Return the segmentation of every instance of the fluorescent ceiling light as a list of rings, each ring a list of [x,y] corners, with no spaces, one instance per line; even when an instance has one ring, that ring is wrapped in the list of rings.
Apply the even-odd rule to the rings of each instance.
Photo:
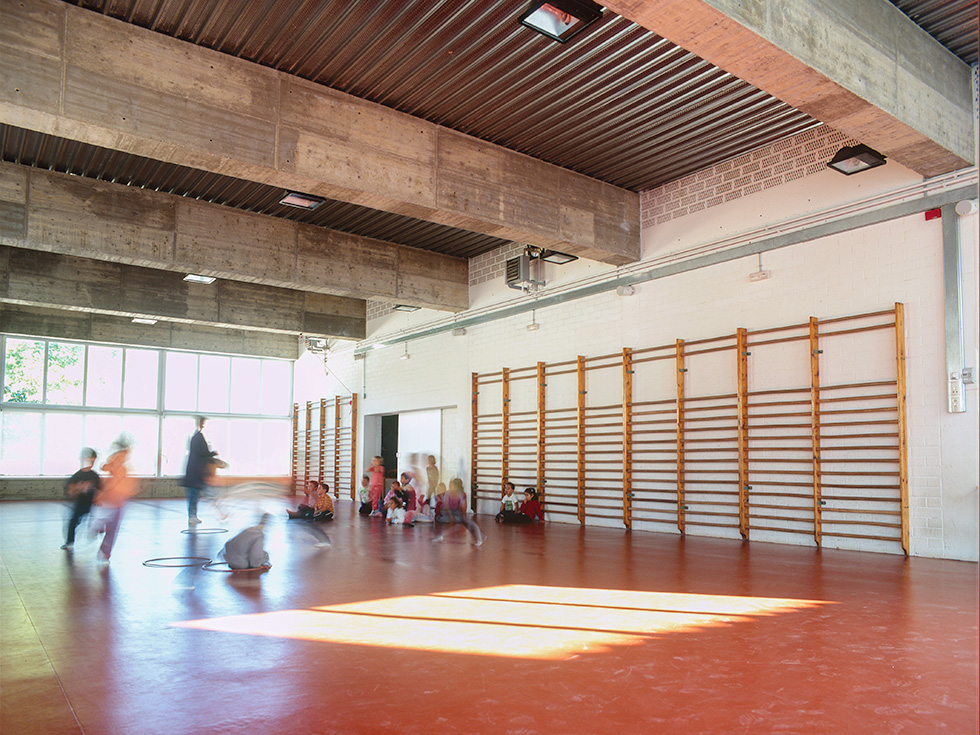
[[[134,317],[131,321],[136,324],[152,325],[156,324],[158,320],[149,318],[138,317]]]
[[[393,310],[405,312],[414,312],[420,310],[421,307],[414,305],[402,304],[398,304],[393,306]]]
[[[184,276],[183,280],[189,282],[205,284],[210,284],[214,282],[217,278],[198,274],[188,274]]]
[[[313,211],[325,202],[323,198],[296,192],[288,192],[279,202],[280,204]]]

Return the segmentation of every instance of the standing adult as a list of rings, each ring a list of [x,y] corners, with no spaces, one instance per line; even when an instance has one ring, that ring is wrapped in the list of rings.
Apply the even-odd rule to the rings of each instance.
[[[186,493],[189,525],[196,525],[202,523],[197,514],[198,502],[201,494],[205,489],[207,481],[211,474],[213,465],[217,452],[211,450],[203,434],[203,430],[207,418],[199,415],[196,419],[197,429],[190,440],[185,472],[182,485],[186,489]]]

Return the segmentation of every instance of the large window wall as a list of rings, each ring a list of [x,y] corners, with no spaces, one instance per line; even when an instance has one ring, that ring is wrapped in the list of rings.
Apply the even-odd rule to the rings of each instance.
[[[183,473],[188,439],[194,430],[194,415],[203,414],[209,418],[205,433],[210,443],[230,465],[228,473],[241,476],[289,475],[292,395],[292,365],[290,361],[9,336],[0,336],[0,374],[3,390],[0,406],[0,476],[65,476],[77,469],[80,448],[91,445],[104,458],[112,443],[123,435],[133,443],[133,473],[146,476],[177,476]]]

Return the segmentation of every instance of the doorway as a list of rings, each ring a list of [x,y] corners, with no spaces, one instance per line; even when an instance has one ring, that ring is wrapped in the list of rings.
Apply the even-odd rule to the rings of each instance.
[[[381,415],[381,444],[379,453],[383,460],[386,480],[397,478],[399,435],[399,415]]]

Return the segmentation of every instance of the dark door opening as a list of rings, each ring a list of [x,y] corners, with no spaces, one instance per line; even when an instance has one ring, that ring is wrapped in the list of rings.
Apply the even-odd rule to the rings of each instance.
[[[381,416],[381,442],[380,455],[384,461],[386,479],[393,479],[397,477],[398,425],[400,420],[398,415]]]

